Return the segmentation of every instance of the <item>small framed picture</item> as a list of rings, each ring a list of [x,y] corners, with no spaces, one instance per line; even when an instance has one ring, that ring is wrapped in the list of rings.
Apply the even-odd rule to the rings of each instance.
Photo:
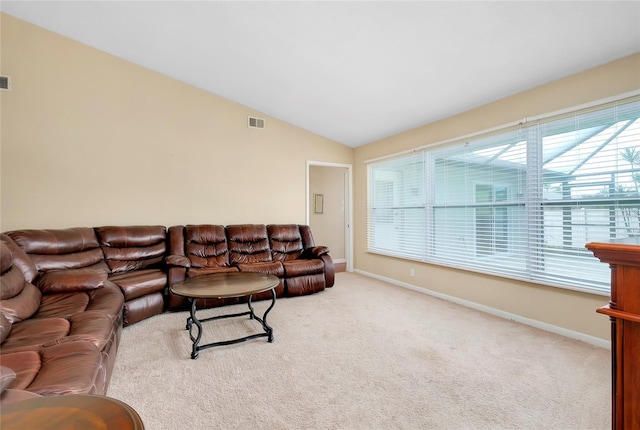
[[[324,199],[324,195],[322,194],[314,194],[314,213],[317,214],[323,214]]]

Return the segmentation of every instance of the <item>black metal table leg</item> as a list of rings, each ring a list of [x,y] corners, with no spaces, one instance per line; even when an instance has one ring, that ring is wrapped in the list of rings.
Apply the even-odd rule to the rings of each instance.
[[[271,291],[272,300],[270,305],[265,311],[262,317],[257,316],[252,305],[252,295],[248,295],[248,311],[237,313],[219,315],[199,320],[196,315],[196,298],[188,298],[191,305],[190,310],[190,315],[187,319],[186,324],[186,329],[189,330],[189,336],[193,343],[191,356],[192,360],[198,358],[200,349],[201,350],[217,346],[221,346],[233,344],[261,337],[267,337],[267,342],[273,342],[274,336],[272,327],[267,324],[267,316],[275,305],[276,299],[275,287]],[[202,335],[202,323],[208,321],[219,319],[242,316],[248,315],[250,319],[254,319],[259,322],[262,326],[264,333],[259,333],[235,339],[210,343],[203,345],[199,345]],[[193,325],[197,326],[197,335],[193,336]]]
[[[267,323],[267,315],[275,305],[276,299],[276,294],[274,289],[271,289],[272,299],[271,305],[267,308],[261,319],[253,314],[254,318],[260,322],[268,338],[268,342],[273,342],[274,339],[273,330]]]
[[[198,358],[199,353],[199,349],[198,345],[202,337],[202,326],[201,322],[197,319],[196,314],[196,305],[197,299],[193,298],[189,298],[191,305],[190,315],[187,320],[187,330],[189,330],[189,335],[193,343],[192,349],[191,358],[194,359]],[[196,338],[192,335],[192,324],[195,324],[198,330]]]

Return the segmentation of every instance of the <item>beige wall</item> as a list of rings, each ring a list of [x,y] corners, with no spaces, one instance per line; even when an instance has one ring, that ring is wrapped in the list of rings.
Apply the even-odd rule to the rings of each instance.
[[[539,87],[525,92],[440,121],[357,148],[354,165],[354,214],[356,221],[354,235],[354,256],[356,269],[397,280],[444,294],[574,331],[608,340],[610,336],[609,319],[594,312],[597,308],[607,303],[607,297],[588,294],[478,274],[449,268],[413,262],[371,254],[366,252],[366,180],[367,172],[365,161],[416,147],[470,134],[527,118],[576,106],[640,89],[640,53]],[[411,268],[415,269],[415,277],[409,277]]]
[[[12,92],[1,92],[1,231],[22,228],[56,228],[99,225],[213,223],[304,223],[306,219],[306,163],[307,159],[338,163],[353,163],[353,149],[89,47],[3,14],[2,19],[1,73],[12,77]],[[248,115],[266,118],[266,130],[247,129]]]
[[[345,220],[346,197],[345,192],[347,184],[344,179],[348,168],[341,167],[319,166],[309,166],[309,187],[310,193],[309,224],[312,230],[316,243],[329,247],[333,260],[345,260]],[[314,210],[314,194],[322,194],[324,202],[323,213],[318,215]]]

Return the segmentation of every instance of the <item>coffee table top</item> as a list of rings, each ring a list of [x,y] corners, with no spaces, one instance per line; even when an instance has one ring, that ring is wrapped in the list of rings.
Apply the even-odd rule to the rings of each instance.
[[[175,284],[170,287],[171,292],[182,297],[193,298],[222,298],[241,297],[269,290],[277,286],[280,281],[276,276],[264,273],[246,272],[227,272],[212,274],[202,275],[189,278],[184,281]]]
[[[144,426],[142,420],[135,410],[125,403],[113,398],[97,395],[62,395],[35,398],[3,406],[0,417],[0,426],[3,430],[42,429],[62,429],[79,428],[88,429],[143,430]]]

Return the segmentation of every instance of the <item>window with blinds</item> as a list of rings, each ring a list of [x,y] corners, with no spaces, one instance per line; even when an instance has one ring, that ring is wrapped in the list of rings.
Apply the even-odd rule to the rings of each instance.
[[[462,268],[557,286],[609,293],[610,271],[584,247],[585,243],[640,235],[640,96],[592,108],[530,122],[472,138],[427,148],[369,163],[368,251]]]

